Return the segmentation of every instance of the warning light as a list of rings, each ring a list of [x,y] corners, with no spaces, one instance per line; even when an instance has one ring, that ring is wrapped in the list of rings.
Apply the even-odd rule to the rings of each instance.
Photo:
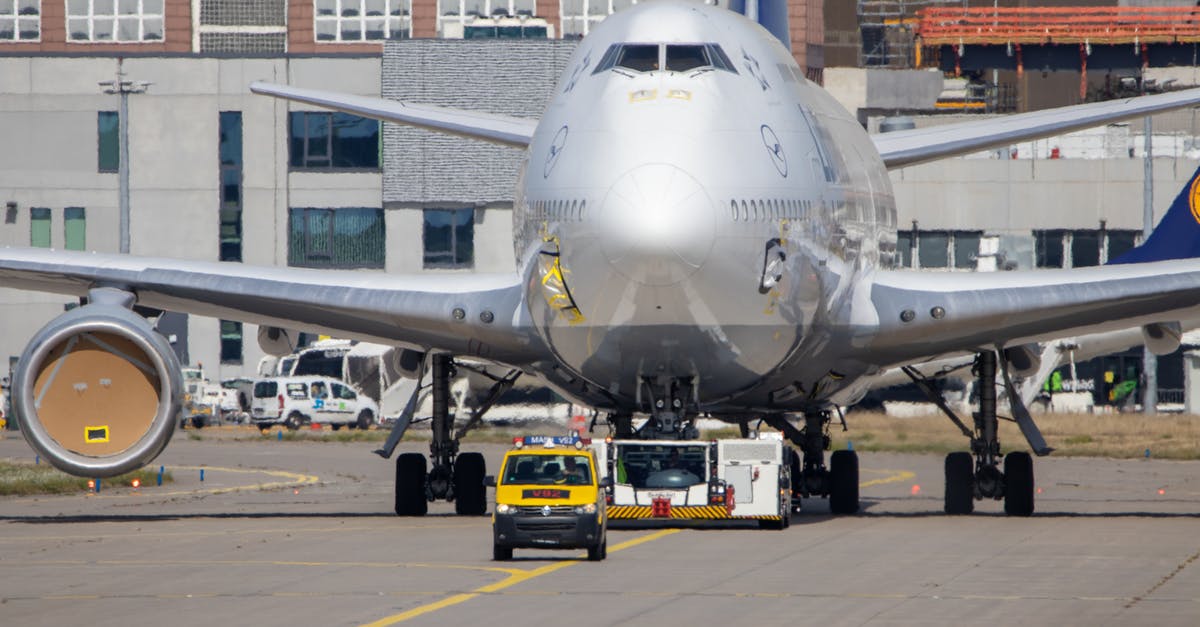
[[[298,495],[299,494],[299,490],[298,489],[294,489],[294,495]]]
[[[1160,495],[1164,495],[1165,493],[1165,489],[1160,488],[1158,491],[1159,496]]]
[[[132,487],[136,489],[140,487],[140,479],[134,478],[131,483]]]
[[[89,490],[93,490],[95,487],[95,481],[93,480],[88,480],[88,486]]]
[[[1038,487],[1036,491],[1037,494],[1042,494],[1043,491],[1042,488]]]
[[[920,486],[918,484],[914,484],[911,489],[911,494],[915,496],[919,494],[921,490]]]

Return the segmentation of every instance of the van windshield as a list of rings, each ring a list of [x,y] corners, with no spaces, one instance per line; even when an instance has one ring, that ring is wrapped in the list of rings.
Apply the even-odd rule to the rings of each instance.
[[[502,475],[504,485],[552,485],[556,484],[579,485],[590,484],[592,475],[588,456],[583,455],[569,454],[557,455],[530,454],[526,455],[513,455],[509,457]]]
[[[254,386],[253,393],[255,398],[268,398],[276,396],[278,392],[278,385],[276,381],[259,381]]]

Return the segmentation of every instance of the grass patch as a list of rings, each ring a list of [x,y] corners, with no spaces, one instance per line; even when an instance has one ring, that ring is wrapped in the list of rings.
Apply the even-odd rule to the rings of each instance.
[[[47,464],[35,464],[5,461],[0,461],[0,496],[20,496],[54,494],[70,494],[87,490],[89,479],[71,476]],[[129,486],[135,478],[139,480],[142,486],[153,486],[156,482],[157,472],[145,468],[111,478],[103,479],[101,486]],[[174,482],[170,472],[165,472],[163,479],[164,483]]]
[[[1200,417],[1175,414],[1144,416],[1140,414],[1036,414],[1034,418],[1056,455],[1122,458],[1141,458],[1149,448],[1151,457],[1173,459],[1200,459]],[[832,430],[834,451],[845,447],[852,440],[855,450],[927,453],[941,453],[969,450],[968,440],[945,416],[939,415],[904,418],[891,417],[876,412],[852,412],[845,417],[850,431],[842,432],[836,424]],[[1028,450],[1028,445],[1014,422],[1000,420],[999,438],[1004,451]],[[971,426],[969,415],[964,419]]]

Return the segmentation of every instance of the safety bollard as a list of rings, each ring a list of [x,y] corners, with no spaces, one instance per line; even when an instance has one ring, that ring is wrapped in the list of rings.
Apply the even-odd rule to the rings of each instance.
[[[101,490],[101,479],[97,478],[96,480],[95,478],[95,492],[100,494]]]
[[[281,430],[277,432],[277,441],[282,441],[283,437],[282,439],[283,434],[282,430]]]
[[[35,455],[35,465],[40,465],[40,455]]]
[[[165,467],[160,465],[157,475],[156,482],[158,486],[162,486]]]
[[[200,480],[202,483],[205,479],[205,471],[202,467],[202,469],[200,469]]]
[[[852,441],[851,440],[847,440],[847,450],[852,451],[854,450]]]

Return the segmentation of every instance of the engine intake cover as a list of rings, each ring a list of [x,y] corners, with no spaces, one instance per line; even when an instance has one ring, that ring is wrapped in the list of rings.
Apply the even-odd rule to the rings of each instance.
[[[14,372],[12,402],[26,439],[34,449],[61,470],[77,476],[110,477],[143,467],[164,449],[178,423],[183,385],[180,364],[168,342],[142,317],[119,305],[95,303],[68,312],[51,321],[31,339]]]

